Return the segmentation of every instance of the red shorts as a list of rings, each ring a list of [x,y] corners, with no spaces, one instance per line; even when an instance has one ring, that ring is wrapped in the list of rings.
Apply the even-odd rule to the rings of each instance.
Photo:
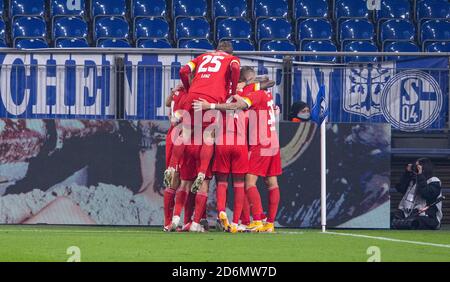
[[[180,176],[181,180],[190,181],[194,181],[197,176],[199,172],[198,169],[200,165],[200,155],[201,145],[187,145],[184,150],[184,155],[182,164],[180,170]],[[210,164],[206,173],[206,179],[211,179],[212,177],[211,165]]]
[[[216,145],[215,150],[214,162],[213,167],[213,172],[227,174],[231,173],[236,174],[246,174],[249,168],[248,153],[248,145]]]
[[[252,146],[249,151],[249,168],[248,173],[251,174],[263,177],[278,176],[282,174],[282,168],[280,150],[278,149],[273,149],[265,148],[262,146]]]
[[[183,97],[183,98],[180,102],[180,106],[179,108],[181,109],[189,112],[193,110],[192,105],[192,103],[196,100],[204,99],[205,100],[210,103],[219,103],[220,101],[211,97],[211,96],[206,95],[198,93],[188,93],[188,94]]]

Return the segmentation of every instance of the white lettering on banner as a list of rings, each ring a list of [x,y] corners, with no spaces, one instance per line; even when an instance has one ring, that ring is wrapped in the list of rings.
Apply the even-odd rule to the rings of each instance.
[[[36,89],[37,91],[36,104],[32,108],[32,114],[46,114],[50,113],[50,107],[47,103],[47,76],[48,78],[47,71],[47,62],[50,58],[50,55],[41,54],[43,55],[37,55],[32,58],[35,60],[37,65],[37,77],[36,81],[37,85]],[[58,99],[58,97],[55,98]]]
[[[19,90],[18,72],[16,69],[15,76],[16,74],[15,86],[12,85],[13,77],[13,73],[11,67],[14,63],[19,67],[24,67],[25,71],[25,79],[30,76],[30,68],[25,66],[30,64],[30,56],[26,55],[6,55],[3,61],[3,65],[1,69],[0,75],[1,87],[0,85],[1,92],[1,96],[2,100],[7,112],[13,115],[19,115],[23,114],[26,110],[28,106],[30,99],[30,89],[24,87],[24,96],[22,102],[18,104],[12,99],[13,95],[12,91],[12,87],[16,88],[15,96],[20,94],[16,92]],[[20,83],[22,83],[26,85],[26,81]]]
[[[62,54],[57,54],[52,56],[52,58],[55,62],[56,68],[56,73],[55,71],[56,76],[55,105],[52,106],[52,113],[58,115],[68,115],[71,111],[70,107],[65,104],[65,97],[67,96],[65,64],[69,59],[68,55]],[[37,96],[42,95],[42,93],[38,93]],[[40,56],[35,56],[38,57]]]
[[[330,97],[330,84],[332,72],[332,68],[323,68],[319,69],[309,68],[302,68],[301,71],[301,85],[302,87],[301,92],[301,96],[300,100],[306,102],[308,99],[308,92],[311,96],[313,104],[315,104],[317,95],[322,84],[326,86],[325,87],[326,97]],[[318,80],[323,77],[323,82]],[[320,73],[320,78],[316,73]]]
[[[81,10],[81,0],[67,0],[66,5],[68,10]]]
[[[125,115],[130,116],[137,116],[137,111],[138,89],[138,71],[137,67],[140,62],[142,62],[142,55],[129,55],[127,58],[128,62],[130,62],[132,67],[131,77],[131,81],[128,80],[128,76],[126,74],[124,79],[127,81],[125,89],[125,99],[124,97],[125,103]]]
[[[73,55],[71,59],[76,62],[83,61],[84,59],[84,67],[76,66],[76,94],[74,114],[79,115],[92,115],[101,114],[102,94],[102,88],[97,88],[97,82],[96,84],[97,77],[102,78],[102,56],[93,56],[88,59],[83,55]],[[94,103],[90,106],[87,106],[85,92],[87,92],[87,96],[94,99]]]
[[[367,2],[367,9],[370,10],[379,10],[377,11],[381,10],[381,0],[366,0]]]

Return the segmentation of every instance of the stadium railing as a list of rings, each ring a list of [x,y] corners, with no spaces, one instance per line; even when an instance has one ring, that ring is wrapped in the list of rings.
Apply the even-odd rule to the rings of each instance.
[[[84,49],[50,49],[28,50],[6,49],[0,50],[0,56],[16,56],[26,62],[26,56],[49,55],[48,60],[26,63],[20,65],[12,61],[8,63],[4,59],[1,68],[1,72],[6,84],[10,83],[9,88],[14,83],[14,87],[28,87],[15,82],[34,69],[38,76],[43,76],[45,72],[54,72],[54,77],[35,77],[43,83],[38,84],[42,89],[29,89],[30,92],[42,91],[48,95],[48,86],[59,85],[59,80],[66,79],[68,71],[74,72],[81,78],[85,80],[93,79],[85,69],[94,68],[108,76],[96,76],[97,83],[101,83],[103,78],[106,85],[101,85],[102,91],[107,88],[109,104],[109,112],[105,113],[104,109],[93,108],[85,113],[75,108],[71,109],[76,113],[87,118],[102,118],[161,119],[168,115],[168,110],[163,105],[163,100],[177,83],[178,70],[182,63],[188,63],[180,59],[178,62],[152,59],[148,61],[142,60],[137,63],[127,60],[126,56],[134,55],[141,56],[147,55],[188,57],[192,57],[201,53],[206,50],[166,49],[126,49],[82,48]],[[323,52],[301,51],[262,51],[254,52],[247,51],[234,53],[243,59],[243,64],[251,64],[258,68],[258,74],[267,74],[269,78],[276,81],[277,104],[286,106],[281,108],[285,120],[293,100],[302,98],[296,92],[296,68],[311,73],[318,69],[348,72],[360,71],[355,77],[362,82],[356,81],[361,90],[379,91],[376,86],[368,83],[363,71],[375,68],[378,63],[372,63],[356,62],[352,64],[346,64],[314,62],[302,62],[298,59],[307,56],[319,56],[354,57],[358,58],[371,57],[379,58],[379,63],[384,63],[384,58],[392,56],[400,57],[404,56],[422,58],[450,57],[450,53],[393,52]],[[143,87],[144,91],[143,95],[151,95],[135,106],[142,107],[143,114],[130,117],[126,113],[125,92],[131,76],[136,76],[136,80],[140,82],[133,87]],[[87,58],[91,55],[99,55],[108,56],[109,60],[107,64],[89,65],[71,62],[70,57],[75,56]],[[67,62],[63,64],[49,64],[53,57],[67,56]],[[311,86],[325,78],[323,74],[316,77],[307,78]],[[346,117],[349,122],[358,122],[364,120],[362,115]],[[449,72],[449,64],[444,68],[432,68],[433,73]],[[448,112],[445,124],[438,125],[439,129],[449,129]],[[356,102],[357,106],[364,106],[363,95],[359,95]],[[15,117],[9,113],[2,111],[0,117]],[[385,65],[384,71],[394,71],[394,67]],[[60,96],[59,88],[49,95]],[[33,118],[27,111],[24,115],[16,117]],[[22,97],[11,97],[17,104]],[[341,109],[336,118],[347,113]],[[410,70],[428,70],[425,68],[415,67]],[[8,95],[3,93],[2,100],[8,99]],[[72,117],[70,112],[60,117]],[[159,80],[158,85],[148,85]],[[386,78],[380,75],[380,82]],[[317,93],[308,93],[311,97]],[[403,68],[396,66],[397,71]],[[4,77],[9,74],[9,80]],[[331,94],[335,89],[329,89]],[[449,96],[448,90],[444,95]],[[82,91],[78,87],[75,91]],[[135,93],[126,93],[131,96]],[[332,104],[329,109],[333,111]],[[2,88],[8,87],[3,84]]]

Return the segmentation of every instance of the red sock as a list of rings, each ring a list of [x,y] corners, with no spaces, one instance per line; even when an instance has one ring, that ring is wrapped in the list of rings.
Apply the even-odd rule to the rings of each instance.
[[[227,193],[228,183],[226,182],[218,182],[217,184],[216,191],[217,211],[218,215],[221,211],[226,211],[226,203]]]
[[[170,159],[169,166],[167,167],[172,167],[178,170],[180,162],[184,154],[185,145],[183,144],[176,145],[174,144],[172,149],[172,153]],[[180,136],[179,138],[181,138]],[[177,142],[179,142],[178,140]]]
[[[192,219],[192,216],[194,212],[195,198],[195,194],[190,192],[188,194],[185,206],[184,215],[184,224],[185,224],[189,223]]]
[[[280,192],[279,187],[274,187],[269,189],[269,206],[268,213],[267,222],[274,223],[276,216],[279,204],[280,198]]]
[[[257,187],[254,186],[247,189],[247,191],[248,199],[251,210],[253,216],[253,220],[261,220],[261,215],[263,211],[262,206],[260,194],[257,188]]]
[[[182,210],[185,205],[186,199],[188,194],[187,191],[182,190],[178,190],[176,193],[175,198],[175,205],[173,215],[176,216],[180,216]]]
[[[249,225],[250,223],[250,207],[247,195],[245,192],[244,201],[243,207],[240,219],[242,224],[245,225]]]
[[[200,165],[198,171],[206,174],[210,165],[214,152],[214,146],[212,145],[203,144],[200,150]]]
[[[207,205],[206,203],[204,209],[201,219],[204,220],[202,219],[207,219]]]
[[[239,220],[241,216],[245,200],[244,182],[238,182],[234,183],[234,197],[233,218],[233,223],[239,223]]]
[[[201,192],[197,192],[195,199],[195,206],[194,217],[193,222],[199,223],[203,215],[204,211],[205,210],[208,197],[208,194],[206,193]]]
[[[175,203],[175,195],[176,191],[174,189],[170,188],[166,188],[164,191],[164,226],[167,226],[171,221],[173,214],[174,207]]]

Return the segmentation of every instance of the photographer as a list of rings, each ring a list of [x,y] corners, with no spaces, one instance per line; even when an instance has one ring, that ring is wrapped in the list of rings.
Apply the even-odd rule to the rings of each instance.
[[[433,166],[431,160],[427,158],[422,158],[417,160],[415,164],[408,164],[404,173],[400,181],[396,186],[396,190],[404,195],[398,207],[398,209],[391,213],[391,228],[396,229],[439,229],[442,216],[442,204],[440,200],[442,196],[441,191],[441,183],[439,179],[433,176]]]

